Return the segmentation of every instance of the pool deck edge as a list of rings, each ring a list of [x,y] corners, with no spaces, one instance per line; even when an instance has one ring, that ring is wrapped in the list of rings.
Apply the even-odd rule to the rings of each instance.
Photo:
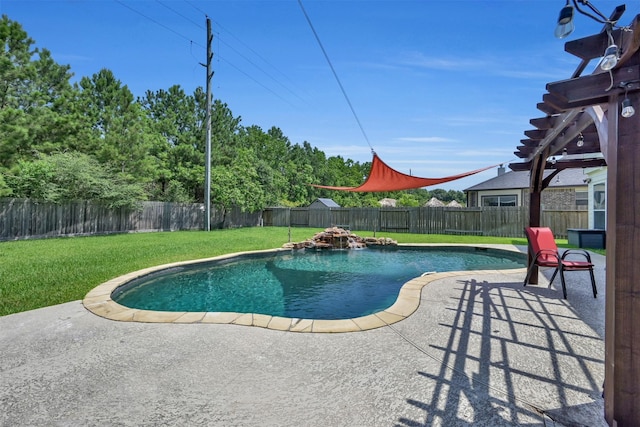
[[[326,320],[288,318],[267,315],[248,313],[218,312],[174,312],[143,310],[126,307],[112,300],[111,295],[116,288],[134,279],[164,269],[229,258],[241,255],[289,251],[290,249],[277,248],[267,250],[232,253],[210,258],[178,262],[146,268],[117,277],[97,286],[87,293],[82,302],[86,309],[96,315],[111,320],[129,322],[188,324],[206,323],[211,324],[228,324],[260,327],[274,330],[305,333],[333,333],[356,332],[380,328],[402,321],[415,312],[420,305],[422,288],[435,281],[450,277],[490,274],[526,274],[526,268],[499,270],[474,270],[425,274],[410,280],[403,285],[394,304],[383,311],[352,319]],[[398,246],[462,246],[499,249],[522,253],[520,249],[514,245],[494,244],[419,244],[403,245]]]

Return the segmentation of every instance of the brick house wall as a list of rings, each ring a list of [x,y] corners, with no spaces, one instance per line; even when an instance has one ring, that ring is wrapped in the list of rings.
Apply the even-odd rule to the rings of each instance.
[[[553,210],[588,210],[588,206],[586,203],[583,205],[577,203],[576,191],[586,192],[586,188],[582,189],[570,188],[552,189],[546,188],[541,195],[541,205],[542,209]],[[523,199],[523,206],[529,206],[529,191],[523,191],[527,194]]]

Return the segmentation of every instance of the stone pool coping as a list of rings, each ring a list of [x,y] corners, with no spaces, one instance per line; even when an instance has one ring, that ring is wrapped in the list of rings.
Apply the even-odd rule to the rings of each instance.
[[[327,320],[291,318],[250,313],[220,312],[177,312],[144,310],[126,307],[112,300],[111,295],[116,288],[132,280],[161,270],[212,261],[222,260],[244,255],[288,252],[292,249],[279,248],[266,250],[239,252],[208,258],[171,263],[138,270],[112,279],[92,289],[85,297],[82,302],[85,308],[96,315],[110,320],[130,322],[187,324],[197,323],[229,324],[260,327],[274,330],[295,332],[322,333],[356,332],[374,329],[400,322],[415,312],[419,308],[422,288],[434,281],[449,277],[489,274],[494,274],[507,271],[516,272],[520,270],[525,274],[526,268],[499,270],[471,270],[451,272],[430,273],[411,279],[403,285],[394,304],[385,310],[365,316],[349,319]],[[472,247],[498,249],[522,253],[515,245],[492,244],[399,244],[398,247],[435,247],[439,246],[454,247]]]

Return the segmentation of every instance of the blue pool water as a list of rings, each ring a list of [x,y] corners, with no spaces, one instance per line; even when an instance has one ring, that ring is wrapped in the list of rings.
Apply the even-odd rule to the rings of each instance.
[[[274,254],[242,256],[233,259],[203,263],[166,270],[134,280],[117,288],[112,295],[113,300],[127,307],[159,311],[219,312],[255,313],[294,318],[319,319],[342,319],[359,317],[386,309],[394,303],[404,283],[427,272],[520,268],[526,266],[526,255],[501,250],[459,247],[423,247],[417,248],[349,250],[335,251],[297,251]]]

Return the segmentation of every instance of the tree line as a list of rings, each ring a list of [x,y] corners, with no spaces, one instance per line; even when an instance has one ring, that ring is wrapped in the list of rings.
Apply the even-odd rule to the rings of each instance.
[[[137,97],[107,68],[73,82],[70,66],[58,64],[47,49],[37,47],[20,24],[3,15],[0,27],[0,197],[28,198],[57,203],[74,200],[98,200],[112,207],[135,207],[142,200],[177,202],[202,202],[204,197],[206,110],[206,94],[200,86],[190,95],[178,85],[145,93],[143,97]],[[293,144],[276,125],[266,131],[255,125],[243,126],[240,116],[234,116],[226,103],[216,99],[212,104],[211,202],[223,208],[237,207],[252,212],[271,206],[306,206],[319,197],[330,197],[343,207],[378,206],[378,200],[387,197],[397,199],[400,206],[420,206],[433,196],[443,201],[465,201],[461,191],[421,189],[386,193],[346,193],[313,188],[310,183],[357,187],[367,175],[371,164],[337,156],[329,156],[306,141]]]

